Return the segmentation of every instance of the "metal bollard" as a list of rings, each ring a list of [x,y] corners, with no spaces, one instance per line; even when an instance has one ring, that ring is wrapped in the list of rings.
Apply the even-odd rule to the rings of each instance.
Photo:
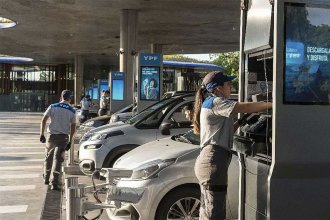
[[[77,208],[76,207],[76,198],[78,195],[77,189],[78,185],[78,177],[67,177],[65,180],[66,201],[66,219],[71,220],[78,220],[78,216],[76,212]]]
[[[68,160],[68,165],[71,166],[69,165],[74,165],[74,144],[72,141],[71,146],[71,147],[69,151]]]

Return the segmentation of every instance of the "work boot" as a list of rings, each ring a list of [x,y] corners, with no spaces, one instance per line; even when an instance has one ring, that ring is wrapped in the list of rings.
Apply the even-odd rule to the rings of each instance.
[[[51,190],[60,191],[61,190],[59,186],[57,185],[51,185],[51,189],[50,187]]]

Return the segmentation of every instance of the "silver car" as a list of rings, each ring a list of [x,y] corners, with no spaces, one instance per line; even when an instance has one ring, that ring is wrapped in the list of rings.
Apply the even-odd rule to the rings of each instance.
[[[121,207],[116,209],[107,209],[107,213],[110,219],[127,219],[156,220],[183,219],[198,219],[200,203],[200,190],[199,185],[194,173],[194,167],[195,161],[200,152],[199,141],[199,136],[195,135],[191,130],[183,135],[178,135],[147,143],[129,152],[118,159],[114,165],[114,169],[125,170],[133,170],[132,177],[118,179],[113,187],[107,197],[107,202],[110,203],[121,201]],[[227,204],[227,219],[238,219],[238,194],[239,190],[238,185],[239,169],[237,156],[233,154],[233,158],[229,168],[229,178]]]
[[[181,95],[162,100],[147,108],[124,123],[117,122],[94,129],[85,134],[81,139],[79,147],[79,164],[81,171],[88,175],[101,168],[112,167],[114,163],[119,157],[133,149],[148,142],[178,134],[186,132],[191,129],[191,121],[187,119],[182,110],[187,106],[191,106],[194,101],[194,95]]]
[[[111,115],[97,116],[99,117],[92,118],[80,125],[74,137],[74,144],[78,144],[80,140],[83,136],[84,134],[93,129],[107,124],[116,122],[121,121],[125,121],[132,117],[135,108],[133,104],[131,104],[114,113]]]

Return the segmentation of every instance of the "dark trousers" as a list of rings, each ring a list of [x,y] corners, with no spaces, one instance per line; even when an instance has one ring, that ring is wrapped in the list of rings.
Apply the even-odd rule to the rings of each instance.
[[[69,137],[68,135],[60,134],[52,134],[47,137],[47,139],[45,152],[44,171],[44,177],[45,181],[47,181],[51,180],[51,184],[53,185],[57,185],[60,183],[61,169],[62,164],[64,160],[65,151],[65,147],[66,147],[69,141]]]
[[[202,149],[200,154],[197,159],[195,165],[195,173],[200,185],[201,191],[201,195],[200,220],[221,220],[226,218],[226,197],[227,193],[228,173],[228,169],[232,158],[231,152],[219,146],[215,145],[207,145]]]
[[[81,117],[79,119],[80,123],[82,123],[86,121],[90,118],[89,114],[89,110],[82,110],[81,115]]]
[[[107,114],[107,109],[99,109],[98,114],[98,116],[102,116]]]

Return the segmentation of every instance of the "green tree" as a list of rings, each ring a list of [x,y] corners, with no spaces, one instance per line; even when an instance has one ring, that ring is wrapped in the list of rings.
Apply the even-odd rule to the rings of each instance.
[[[237,76],[237,78],[233,80],[233,89],[237,91],[238,91],[238,86],[239,66],[239,53],[238,51],[236,52],[231,52],[216,54],[214,55],[215,59],[211,62],[214,64],[219,65],[224,67],[224,72],[226,75]]]
[[[183,55],[177,54],[173,55],[164,55],[163,58],[164,60],[171,61],[189,62],[196,63],[210,63],[210,62],[202,60],[200,60],[192,58],[187,57]]]

